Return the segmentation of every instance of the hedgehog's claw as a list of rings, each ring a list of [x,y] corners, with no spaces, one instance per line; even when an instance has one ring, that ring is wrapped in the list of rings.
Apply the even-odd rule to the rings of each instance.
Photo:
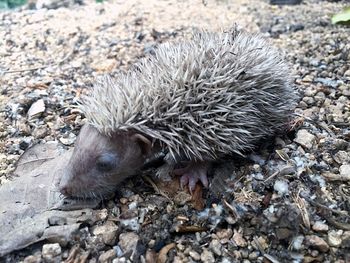
[[[201,182],[204,187],[208,187],[209,184],[207,176],[208,168],[208,164],[203,162],[200,163],[196,162],[198,163],[193,163],[189,164],[186,168],[175,169],[174,172],[177,175],[181,175],[180,182],[181,188],[183,188],[187,184],[191,193],[193,192],[197,183],[197,182]]]

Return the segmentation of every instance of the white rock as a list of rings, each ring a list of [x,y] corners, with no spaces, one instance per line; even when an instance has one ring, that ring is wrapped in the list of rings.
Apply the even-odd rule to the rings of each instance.
[[[207,249],[204,248],[202,253],[201,254],[201,261],[205,263],[215,263],[215,258],[212,252]]]
[[[136,233],[132,232],[126,232],[128,233],[124,233],[120,234],[119,239],[118,245],[124,253],[126,253],[130,251],[134,252],[132,253],[136,252],[136,247],[140,239],[140,238]]]
[[[284,195],[288,194],[289,191],[288,186],[288,182],[284,180],[276,180],[274,184],[274,189],[280,196],[284,196]]]
[[[247,242],[244,238],[241,233],[235,230],[234,229],[234,234],[232,238],[236,245],[240,247],[245,247],[247,246]]]
[[[120,220],[120,223],[123,228],[128,229],[133,231],[137,231],[139,230],[141,226],[140,226],[138,217],[133,217],[135,218],[132,218]]]
[[[61,248],[59,244],[58,243],[55,243],[51,244],[47,244],[43,245],[42,250],[42,257],[47,261],[52,261],[53,259],[61,254]]]
[[[76,139],[76,135],[72,133],[69,133],[68,137],[63,137],[59,138],[59,141],[63,144],[68,146],[72,145],[75,141]]]
[[[221,256],[222,254],[222,246],[220,242],[216,239],[213,239],[210,243],[209,247],[216,255]]]
[[[127,260],[124,256],[123,258],[119,258],[113,259],[112,263],[128,263],[132,261]]]
[[[190,257],[194,258],[192,259],[198,261],[202,258],[201,257],[200,254],[193,250],[192,249],[189,253]]]
[[[114,249],[109,249],[111,250],[106,251],[99,256],[98,261],[98,262],[103,263],[107,263],[112,261],[116,256],[116,251],[115,253]]]
[[[294,250],[300,250],[302,248],[302,244],[304,240],[304,236],[300,235],[298,236],[296,236],[292,241],[292,246]]]
[[[92,231],[92,233],[97,236],[98,235],[102,235],[103,242],[108,245],[114,245],[116,240],[118,228],[113,221],[108,221],[103,224],[104,225],[96,226]]]
[[[342,241],[342,237],[343,231],[341,230],[337,231],[334,230],[330,231],[329,231],[327,239],[329,246],[334,247],[339,247],[341,245]]]
[[[348,178],[350,181],[350,164],[344,164],[339,167],[340,176],[344,178]]]
[[[300,130],[299,130],[294,141],[304,147],[304,148],[311,149],[315,141],[316,137],[312,134],[307,131],[308,130],[302,129]]]
[[[45,104],[43,99],[40,99],[38,100],[32,104],[27,113],[29,119],[33,118],[39,115],[45,111]]]
[[[317,221],[313,224],[312,229],[315,231],[320,232],[324,232],[328,231],[329,227],[328,225],[320,221]]]

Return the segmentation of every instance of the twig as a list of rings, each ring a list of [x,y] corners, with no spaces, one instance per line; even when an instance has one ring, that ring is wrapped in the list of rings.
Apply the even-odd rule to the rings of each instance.
[[[345,211],[339,211],[328,207],[315,201],[308,197],[303,195],[301,192],[299,195],[313,205],[328,211],[330,211],[336,214],[344,216],[349,217],[348,213]]]

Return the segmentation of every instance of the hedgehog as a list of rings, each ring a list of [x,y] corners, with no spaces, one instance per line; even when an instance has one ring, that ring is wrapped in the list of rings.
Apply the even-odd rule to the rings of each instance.
[[[188,186],[191,192],[197,183],[201,183],[208,188],[208,171],[212,163],[225,156],[231,156],[236,154],[245,156],[247,152],[252,151],[258,142],[283,130],[291,118],[298,99],[297,92],[292,83],[289,67],[277,48],[273,47],[263,36],[236,29],[218,32],[201,31],[193,34],[191,39],[159,44],[152,53],[142,58],[125,72],[119,72],[115,77],[105,76],[99,79],[91,90],[81,101],[80,106],[87,119],[77,138],[72,156],[66,167],[59,186],[61,194],[71,197],[88,197],[103,196],[116,190],[117,185],[128,177],[138,175],[149,158],[161,152],[166,154],[165,161],[175,164],[172,173],[180,176],[181,186]]]

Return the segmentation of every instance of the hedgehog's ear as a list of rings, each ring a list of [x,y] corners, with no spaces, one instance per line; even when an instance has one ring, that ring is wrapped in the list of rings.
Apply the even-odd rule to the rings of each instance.
[[[137,143],[140,146],[141,152],[144,156],[149,156],[151,152],[152,148],[152,143],[149,139],[142,135],[138,133],[136,133],[131,136],[131,139]]]

